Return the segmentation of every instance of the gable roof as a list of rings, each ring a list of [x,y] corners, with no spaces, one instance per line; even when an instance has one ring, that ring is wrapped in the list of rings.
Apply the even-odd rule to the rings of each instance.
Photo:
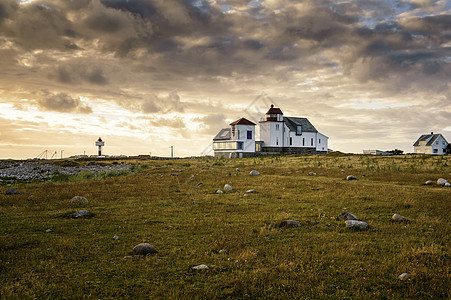
[[[256,124],[245,118],[242,118],[238,120],[228,125],[256,125]]]
[[[448,143],[444,137],[440,134],[434,134],[430,133],[432,134],[427,134],[421,135],[419,139],[415,142],[413,146],[420,146],[420,142],[423,141],[427,142],[426,145],[427,146],[431,146],[441,135],[443,139],[444,139],[446,143]]]
[[[231,139],[231,129],[229,128],[222,128],[219,133],[213,138],[214,142],[216,140],[227,140]]]
[[[307,118],[289,117],[284,117],[284,121],[288,128],[292,131],[296,132],[297,128],[298,125],[303,126],[301,127],[303,132],[318,132],[317,130],[310,122]]]

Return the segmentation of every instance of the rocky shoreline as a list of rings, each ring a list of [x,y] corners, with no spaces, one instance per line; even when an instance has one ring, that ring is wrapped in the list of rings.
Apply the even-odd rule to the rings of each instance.
[[[75,175],[84,171],[95,173],[114,171],[129,171],[132,166],[131,164],[109,164],[94,162],[90,162],[85,165],[61,166],[57,164],[47,162],[43,163],[42,161],[0,161],[0,183],[5,182],[10,182],[16,180],[41,180],[48,179],[56,175],[62,174],[69,175]]]

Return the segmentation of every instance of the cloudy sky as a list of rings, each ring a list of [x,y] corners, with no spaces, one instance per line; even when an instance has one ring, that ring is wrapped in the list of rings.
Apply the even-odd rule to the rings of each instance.
[[[412,145],[422,133],[440,132],[451,142],[451,2],[444,0],[259,0],[255,1],[231,0],[0,0],[0,158],[22,158],[35,157],[45,150],[65,156],[96,153],[95,142],[100,135],[105,142],[104,153],[109,154],[147,154],[168,156],[172,145],[176,156],[198,155],[209,152],[211,140],[220,128],[243,116],[257,123],[272,102],[281,108],[286,116],[307,117],[318,130],[329,137],[329,147],[334,150],[359,153],[364,149],[390,150],[396,148],[412,153]]]

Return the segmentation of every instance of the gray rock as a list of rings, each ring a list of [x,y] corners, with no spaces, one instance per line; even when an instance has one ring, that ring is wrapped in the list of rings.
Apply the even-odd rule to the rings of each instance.
[[[444,186],[447,187],[451,187],[451,185],[448,181],[447,184],[446,182]]]
[[[314,176],[318,175],[314,172],[309,172],[308,175]]]
[[[368,229],[369,225],[365,222],[353,220],[347,220],[346,222],[345,220],[346,227],[352,229],[360,230],[364,230]]]
[[[222,194],[225,193],[221,190],[217,190],[216,193],[218,194]]]
[[[16,194],[20,194],[24,193],[20,191],[13,188],[11,188],[7,190],[5,194],[7,195]]]
[[[147,243],[140,243],[133,248],[133,253],[136,255],[145,255],[158,253],[158,252],[155,248],[155,247]]]
[[[399,280],[404,281],[410,279],[410,275],[407,273],[402,273],[399,277],[398,276]]]
[[[432,185],[433,183],[433,181],[432,180],[428,180],[423,184],[428,185]]]
[[[437,185],[443,186],[448,182],[447,180],[443,178],[439,178],[437,181]]]
[[[203,183],[198,183],[197,186],[201,187],[202,185],[203,187]]]
[[[350,220],[358,220],[358,218],[354,215],[348,212],[344,212],[342,213],[337,216],[337,220],[343,220],[345,221]]]
[[[252,172],[251,170],[249,174],[252,175],[260,175],[260,172],[256,171],[257,170],[252,170]]]
[[[75,218],[83,217],[87,217],[92,215],[89,211],[85,210],[79,210],[75,212],[73,213],[75,214],[73,214]]]
[[[298,221],[292,220],[285,220],[281,222],[278,226],[279,228],[284,227],[300,227],[301,225],[302,224]]]
[[[210,268],[206,265],[202,264],[201,265],[193,266],[192,269],[195,270],[205,270]]]
[[[225,253],[227,251],[225,249],[221,249],[221,251],[220,249],[218,253],[221,254]]]
[[[80,203],[84,204],[88,203],[88,201],[85,197],[79,196],[75,196],[70,200],[72,204],[73,203]]]
[[[249,189],[251,190],[247,190],[246,193],[255,193],[255,190],[253,189]]]
[[[224,191],[232,191],[232,187],[228,184],[225,184],[224,187]]]
[[[347,180],[357,180],[357,178],[353,175],[348,175],[346,179]]]
[[[53,230],[49,229],[46,229],[45,233],[46,232],[49,233]]]
[[[239,172],[239,168],[236,168],[236,172]]]
[[[408,222],[409,220],[405,217],[395,213],[392,217],[392,220],[396,222]]]
[[[116,235],[114,236],[113,237],[114,240],[118,240],[120,238]]]

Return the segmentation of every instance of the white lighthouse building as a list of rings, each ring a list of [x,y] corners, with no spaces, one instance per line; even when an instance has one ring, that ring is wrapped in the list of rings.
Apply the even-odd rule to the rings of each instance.
[[[98,146],[98,156],[101,157],[102,155],[102,146],[104,146],[104,142],[102,140],[100,136],[99,138],[96,142],[96,146]]]

